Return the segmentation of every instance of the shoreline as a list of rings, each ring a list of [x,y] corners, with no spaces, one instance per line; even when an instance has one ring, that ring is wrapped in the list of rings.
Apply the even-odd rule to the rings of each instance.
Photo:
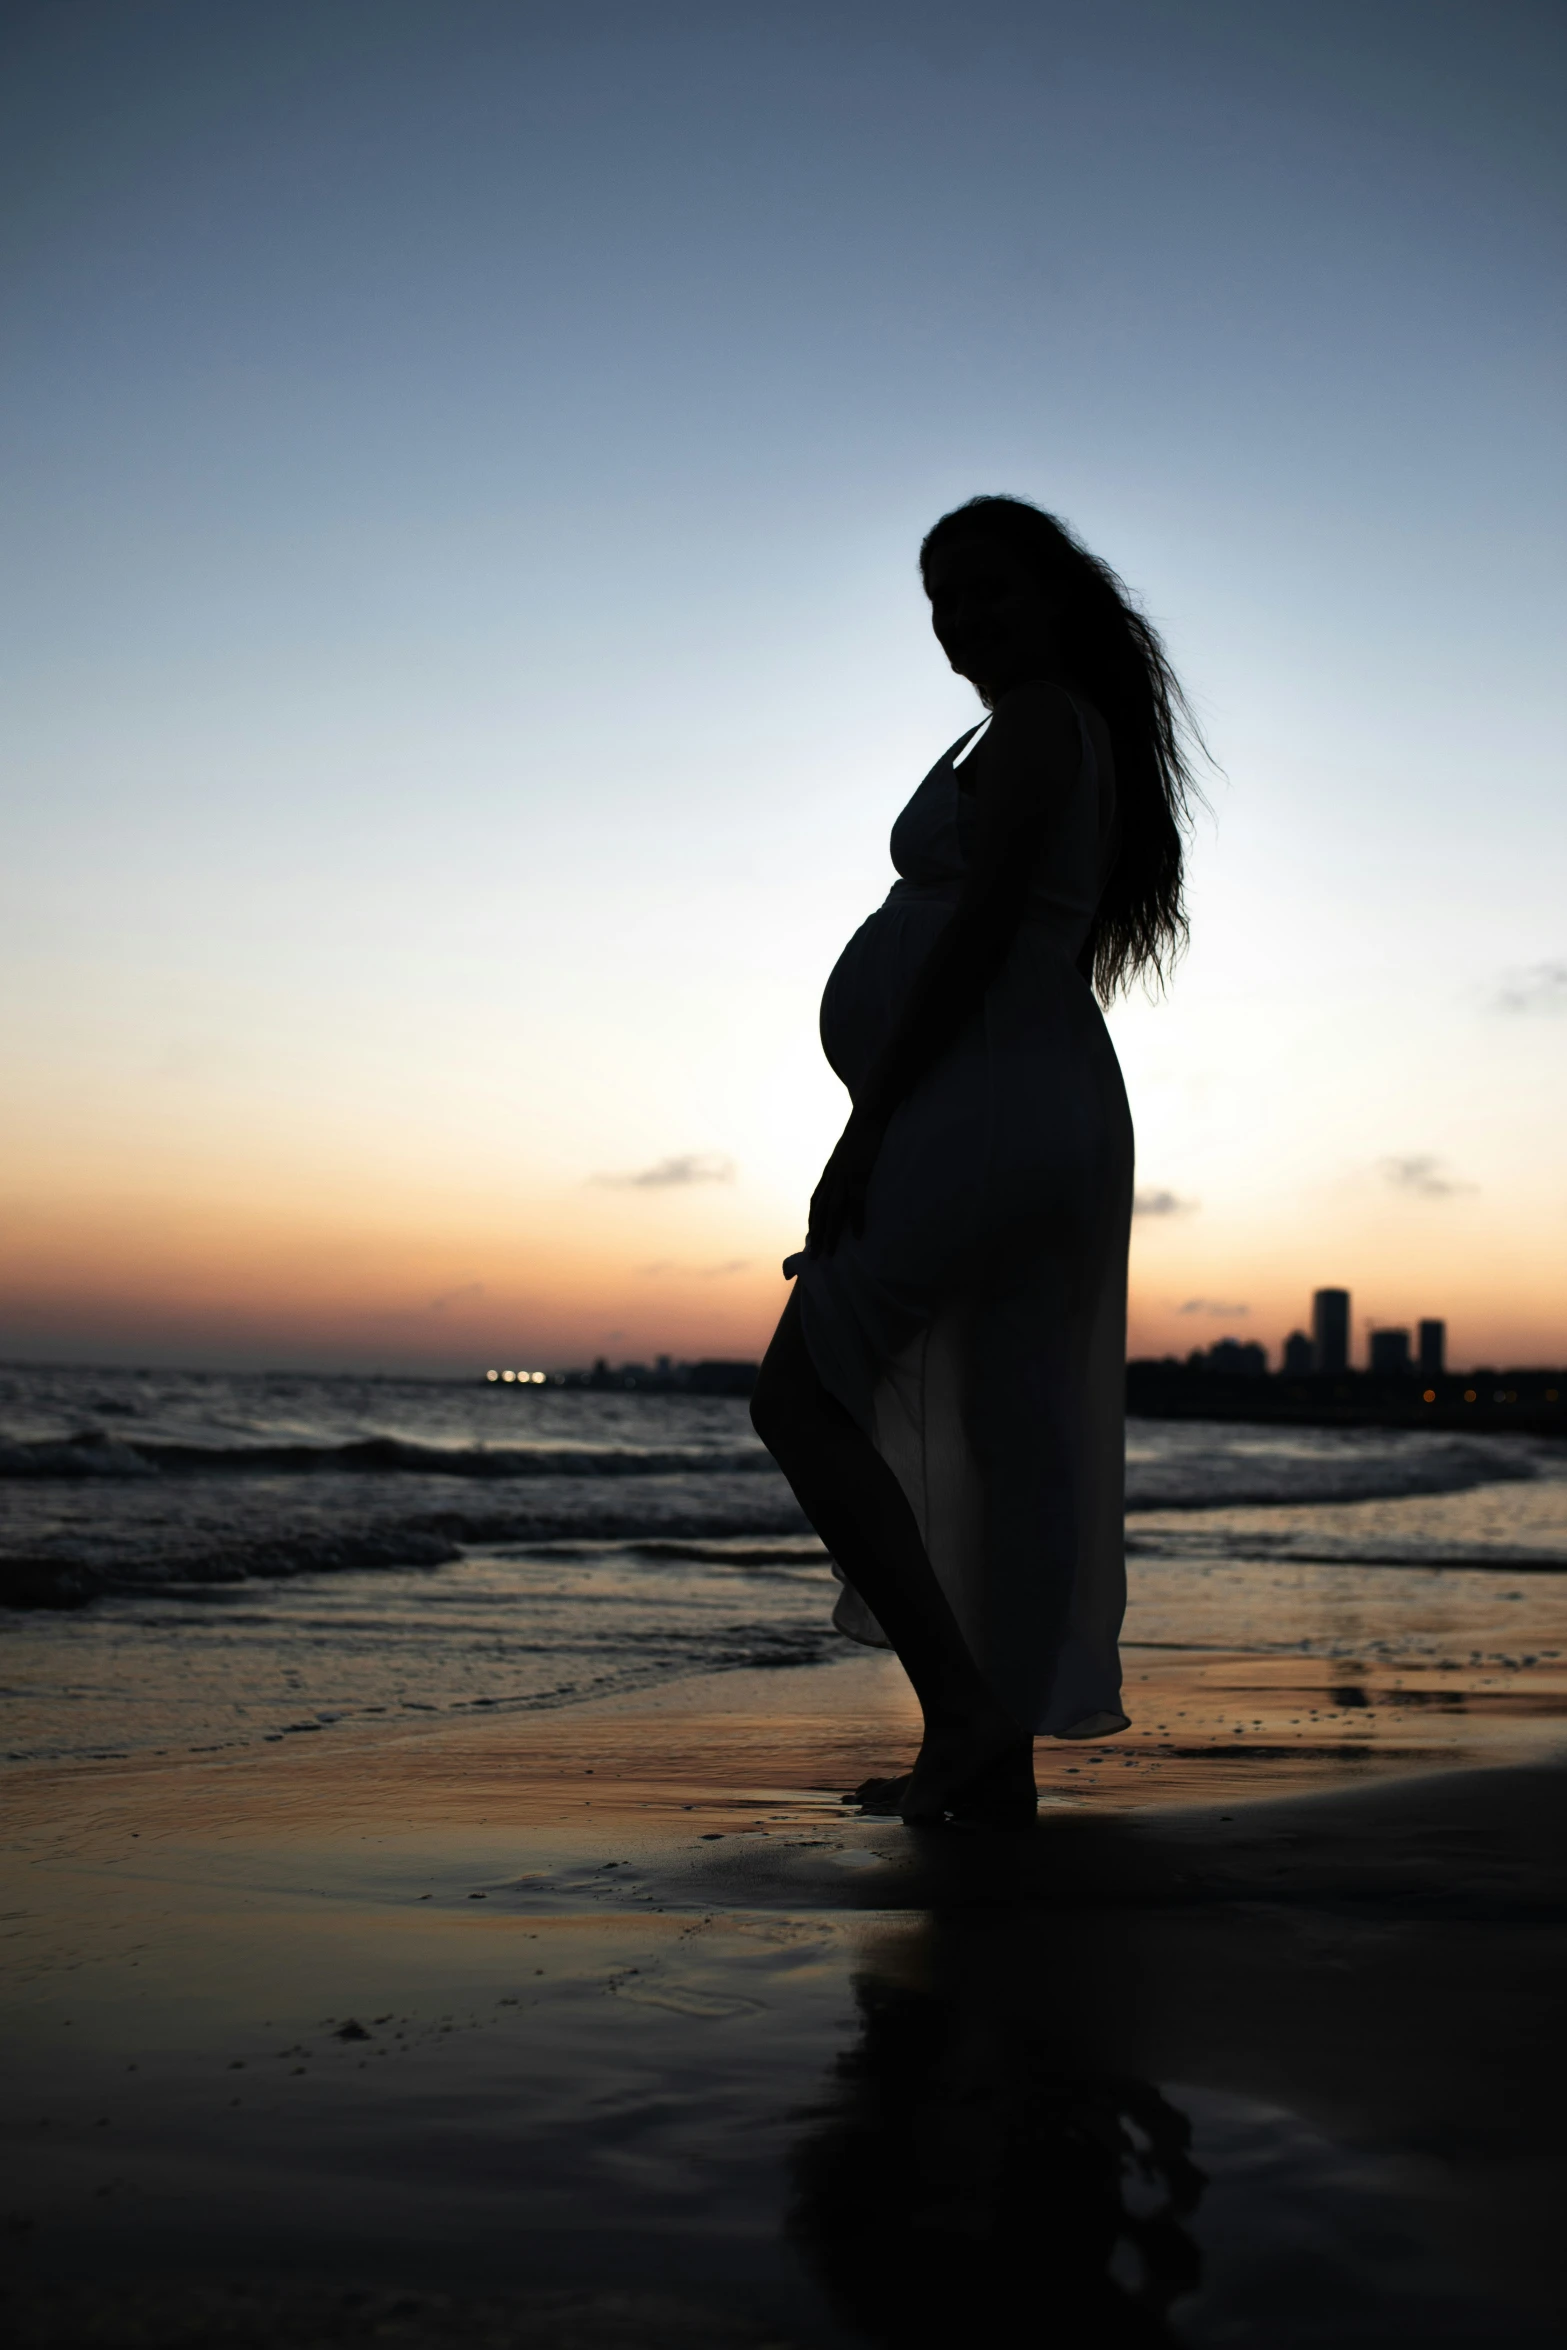
[[[1336,1786],[1344,1778],[1524,1760],[1567,1719],[1567,1653],[1385,1659],[1373,1641],[1361,1657],[1235,1643],[1122,1638],[1123,1690],[1132,1718],[1129,1730],[1097,1740],[1036,1739],[1036,1772],[1043,1801],[1096,1801],[1109,1771],[1137,1770],[1136,1803],[1189,1803],[1215,1784],[1247,1796]],[[287,1761],[319,1747],[333,1771],[354,1768],[352,1757],[394,1758],[430,1745],[456,1756],[489,1737],[521,1759],[571,1749],[617,1755],[625,1726],[651,1715],[670,1725],[710,1717],[726,1729],[688,1755],[694,1784],[763,1743],[762,1723],[775,1722],[771,1764],[796,1791],[836,1794],[883,1765],[886,1745],[911,1752],[918,1741],[918,1715],[895,1657],[838,1639],[833,1653],[786,1664],[683,1669],[592,1695],[482,1702],[460,1710],[336,1716],[189,1746],[114,1748],[79,1754],[8,1756],[0,1767],[15,1812],[34,1794],[71,1802],[73,1788]],[[1563,1571],[1508,1561],[1510,1575]],[[662,1779],[686,1749],[677,1743],[665,1755]]]

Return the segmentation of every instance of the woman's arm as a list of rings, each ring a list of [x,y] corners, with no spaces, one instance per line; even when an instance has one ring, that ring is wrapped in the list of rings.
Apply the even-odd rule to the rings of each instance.
[[[829,1254],[846,1223],[861,1229],[865,1190],[889,1118],[906,1095],[972,1019],[1009,953],[1049,828],[1076,777],[1082,755],[1078,717],[1061,687],[1040,681],[1018,687],[1003,697],[972,760],[977,840],[958,903],[916,975],[897,1026],[870,1074],[812,1200],[807,1248]]]

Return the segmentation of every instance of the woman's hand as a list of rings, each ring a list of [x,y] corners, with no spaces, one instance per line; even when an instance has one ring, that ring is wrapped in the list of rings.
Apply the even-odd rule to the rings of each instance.
[[[854,1110],[829,1160],[811,1200],[806,1247],[808,1255],[832,1255],[846,1227],[857,1235],[863,1231],[867,1188],[885,1131],[885,1122]]]

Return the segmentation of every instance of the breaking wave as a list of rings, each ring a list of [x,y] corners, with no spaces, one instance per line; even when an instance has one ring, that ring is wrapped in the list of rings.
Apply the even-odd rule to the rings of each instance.
[[[186,1473],[220,1475],[401,1474],[487,1480],[556,1477],[593,1478],[726,1472],[774,1473],[774,1464],[760,1445],[660,1447],[573,1445],[443,1447],[383,1435],[334,1444],[252,1442],[229,1446],[140,1439],[134,1444],[94,1428],[70,1436],[25,1443],[0,1441],[0,1478],[117,1478]]]

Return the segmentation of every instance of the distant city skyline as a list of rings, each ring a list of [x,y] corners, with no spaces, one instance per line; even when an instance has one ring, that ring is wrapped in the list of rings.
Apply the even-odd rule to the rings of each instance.
[[[1133,997],[1109,1014],[1138,1130],[1128,1353],[1183,1356],[1227,1335],[1277,1351],[1327,1275],[1387,1328],[1443,1314],[1455,1364],[1556,1363],[1567,1357],[1567,824],[1560,409],[1567,18],[1533,4],[1259,9],[1236,0],[924,0],[535,11],[488,0],[168,0],[156,10],[84,1],[11,13],[0,33],[4,447],[7,856],[0,882],[0,1355],[48,1361],[434,1370],[758,1354],[787,1292],[780,1271],[847,1105],[816,1040],[820,992],[842,945],[887,889],[889,827],[928,765],[979,713],[932,643],[914,559],[924,529],[976,490],[1012,490],[1062,512],[1128,580],[1166,636],[1214,752],[1191,854],[1192,947],[1164,1003]]]
[[[1422,1317],[1414,1329],[1366,1322],[1364,1360],[1354,1360],[1350,1293],[1331,1289],[1314,1292],[1314,1309],[1318,1301],[1343,1300],[1345,1343],[1342,1352],[1330,1340],[1324,1360],[1317,1358],[1311,1338],[1300,1328],[1287,1333],[1274,1347],[1260,1339],[1227,1334],[1189,1352],[1184,1359],[1188,1365],[1239,1372],[1290,1371],[1301,1374],[1357,1369],[1443,1378],[1475,1367],[1555,1369],[1557,1364],[1479,1366],[1447,1359],[1446,1322],[1440,1317]],[[676,1380],[698,1368],[714,1369],[714,1364],[658,1352],[651,1357],[596,1358],[592,1365],[558,1364],[547,1368],[487,1367],[483,1374],[488,1383],[543,1384],[556,1375],[589,1369],[647,1376],[655,1380]]]

